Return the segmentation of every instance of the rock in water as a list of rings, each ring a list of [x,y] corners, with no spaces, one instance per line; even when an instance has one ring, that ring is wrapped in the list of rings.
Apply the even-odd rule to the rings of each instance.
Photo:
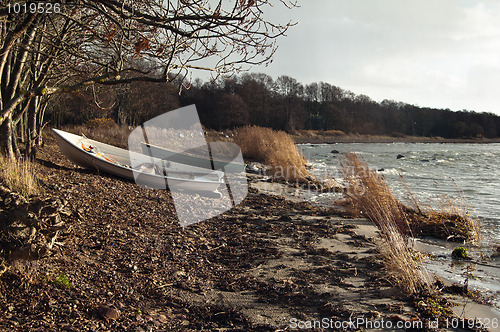
[[[455,258],[470,259],[467,249],[462,247],[456,247],[452,252],[452,257]]]
[[[406,157],[405,156],[401,154],[398,154],[397,157],[397,159],[401,159]]]
[[[247,173],[258,174],[262,174],[262,170],[256,165],[254,164],[250,164],[246,166],[245,169]]]
[[[338,150],[334,149],[333,150],[332,149],[330,153],[335,154],[339,154],[340,152]]]

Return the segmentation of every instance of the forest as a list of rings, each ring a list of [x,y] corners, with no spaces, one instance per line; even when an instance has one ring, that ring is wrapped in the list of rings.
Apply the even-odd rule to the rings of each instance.
[[[284,75],[274,79],[267,74],[257,73],[246,73],[230,78],[214,80],[207,82],[197,79],[193,80],[188,88],[176,81],[165,84],[142,82],[80,91],[75,94],[64,94],[55,96],[50,100],[47,110],[47,120],[51,126],[59,126],[84,123],[95,118],[111,118],[119,124],[135,126],[155,116],[176,108],[192,104],[196,105],[202,123],[207,129],[218,130],[232,129],[246,125],[254,125],[292,132],[296,130],[337,130],[348,134],[401,136],[415,136],[453,138],[491,138],[500,137],[500,116],[490,113],[481,113],[467,110],[455,111],[418,106],[394,100],[373,101],[369,96],[357,94],[328,83],[321,82],[304,85],[292,77]]]
[[[0,155],[15,159],[24,155],[33,157],[37,146],[42,144],[42,128],[60,124],[63,116],[73,122],[90,119],[94,103],[96,109],[116,112],[116,119],[123,112],[164,112],[180,98],[161,98],[170,94],[171,85],[150,86],[146,84],[126,85],[133,82],[175,83],[181,86],[190,83],[182,80],[199,71],[222,77],[237,73],[251,65],[269,64],[277,47],[277,41],[293,23],[286,20],[271,21],[264,13],[274,6],[288,12],[296,5],[285,0],[219,1],[215,7],[211,0],[193,1],[100,1],[48,0],[41,2],[0,3]],[[129,115],[121,122],[135,123],[142,115]],[[50,112],[55,121],[47,121],[46,114]],[[161,94],[152,98],[148,91]],[[108,102],[99,96],[109,94]],[[83,114],[78,113],[81,107],[85,108]],[[84,103],[77,106],[71,103]]]

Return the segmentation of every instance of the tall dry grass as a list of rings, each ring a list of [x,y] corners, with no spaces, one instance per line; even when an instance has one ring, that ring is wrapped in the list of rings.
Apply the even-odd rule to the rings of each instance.
[[[12,160],[0,155],[0,182],[11,190],[17,192],[27,199],[31,196],[38,194],[40,190],[39,186],[35,178],[35,167],[31,162],[23,160]]]
[[[63,128],[63,130],[79,135],[84,135],[89,138],[93,139],[97,141],[123,148],[128,148],[128,137],[131,131],[131,130],[128,126],[116,124],[112,119],[106,118],[100,118],[98,119],[93,119],[82,125],[67,127]]]
[[[403,185],[410,197],[410,206],[403,206],[404,211],[414,236],[424,237],[428,236],[443,239],[448,241],[476,243],[479,241],[480,237],[479,227],[476,220],[469,213],[470,207],[465,202],[465,200],[457,187],[457,191],[460,195],[459,199],[454,199],[443,195],[436,209],[429,204],[424,206],[419,202],[408,187],[404,181]]]
[[[394,197],[385,180],[375,172],[370,170],[365,162],[352,153],[348,153],[341,161],[341,167],[345,178],[347,189],[346,193],[351,200],[356,209],[363,213],[369,220],[373,222],[380,231],[383,241],[381,250],[387,270],[391,272],[394,280],[409,294],[414,294],[429,287],[425,274],[415,258],[408,242],[408,236],[410,229],[402,204]]]
[[[459,208],[460,204],[447,198],[444,198],[441,207],[437,209],[429,208],[422,210],[423,209],[406,208],[406,214],[412,228],[414,235],[424,237],[428,236],[456,242],[466,242],[474,244],[478,242],[480,238],[480,234],[478,225],[475,219],[470,216],[469,213]]]
[[[402,234],[422,237],[426,236],[443,239],[449,241],[475,243],[479,240],[480,234],[477,222],[468,212],[469,208],[464,202],[463,196],[458,200],[443,197],[438,207],[434,208],[429,205],[425,206],[418,201],[404,181],[402,183],[410,198],[410,205],[405,205],[395,198],[385,181],[375,172],[369,171],[367,164],[355,155],[351,154],[346,156],[343,163],[344,175],[350,177],[351,181],[347,181],[349,188],[348,192],[353,193],[369,191],[373,197],[377,197],[377,203],[359,201],[364,197],[358,193],[354,199],[350,198],[355,208],[352,213],[370,216],[365,212],[371,210],[365,205],[372,204],[378,204],[394,212],[397,228]],[[352,181],[356,177],[356,182]]]
[[[288,181],[297,181],[304,182],[308,181],[311,177],[306,167],[307,163],[305,159],[298,151],[292,138],[286,133],[282,131],[275,131],[269,128],[254,126],[245,126],[237,130],[234,137],[235,143],[239,145],[245,158],[257,160],[271,167],[270,171],[275,177],[282,178]]]

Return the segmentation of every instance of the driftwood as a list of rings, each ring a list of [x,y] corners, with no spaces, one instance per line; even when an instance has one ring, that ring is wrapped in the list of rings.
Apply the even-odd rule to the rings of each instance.
[[[474,220],[467,216],[456,213],[432,211],[420,211],[409,207],[403,206],[403,210],[409,223],[413,236],[424,237],[432,237],[454,242],[468,242],[475,243],[478,239],[478,232]]]

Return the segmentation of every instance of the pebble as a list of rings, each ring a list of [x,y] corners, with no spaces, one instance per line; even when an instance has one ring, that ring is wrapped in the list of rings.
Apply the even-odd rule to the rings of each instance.
[[[110,319],[115,320],[119,318],[120,314],[120,313],[117,309],[109,307],[105,305],[101,305],[98,307],[98,311],[101,316],[106,319]]]

